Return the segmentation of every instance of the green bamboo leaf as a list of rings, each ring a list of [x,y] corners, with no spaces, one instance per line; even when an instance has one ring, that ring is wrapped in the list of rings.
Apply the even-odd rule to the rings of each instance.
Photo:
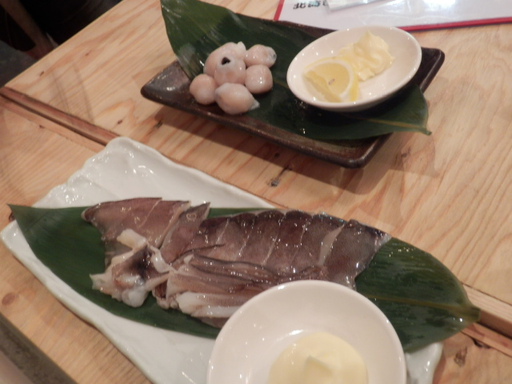
[[[210,338],[216,337],[218,330],[175,310],[166,311],[157,305],[154,297],[148,297],[147,301],[139,308],[132,308],[92,288],[91,274],[101,273],[105,270],[104,249],[100,234],[96,229],[81,218],[84,208],[45,209],[20,206],[11,206],[14,215],[26,239],[35,255],[58,277],[78,293],[94,303],[116,315],[142,323],[165,329],[177,331]]]
[[[440,341],[460,331],[479,319],[479,309],[472,305],[458,279],[440,262],[429,254],[400,240],[393,238],[381,248],[372,261],[369,267],[359,276],[356,282],[358,291],[376,304],[388,317],[398,333],[405,350],[415,350],[435,341]]]
[[[479,311],[468,300],[462,287],[454,275],[431,255],[393,238],[378,253],[367,269],[357,280],[357,290],[372,300],[386,314],[398,333],[405,351],[410,351],[451,336],[478,319]],[[79,294],[112,313],[132,320],[162,328],[205,337],[216,337],[218,330],[175,310],[165,310],[159,307],[151,296],[141,308],[132,308],[92,289],[90,274],[104,272],[104,251],[99,232],[81,218],[82,208],[49,209],[18,206],[11,206],[14,215],[34,254],[56,275]],[[239,213],[245,209],[214,209],[211,216]]]
[[[210,52],[225,43],[242,41],[249,47],[255,44],[262,44],[272,46],[278,54],[278,59],[272,70],[275,85],[273,91],[257,97],[261,107],[247,113],[252,117],[285,130],[317,140],[332,141],[369,138],[400,131],[420,132],[426,134],[430,134],[427,128],[428,106],[418,85],[411,85],[384,104],[370,110],[356,114],[342,114],[323,111],[302,103],[292,94],[287,85],[286,75],[289,64],[298,52],[309,43],[319,37],[318,33],[296,26],[237,14],[225,8],[195,0],[161,0],[162,8],[167,34],[173,49],[184,72],[191,78],[202,72],[202,66]]]

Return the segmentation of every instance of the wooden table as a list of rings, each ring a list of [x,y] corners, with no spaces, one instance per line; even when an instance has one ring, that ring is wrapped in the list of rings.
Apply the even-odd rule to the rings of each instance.
[[[512,265],[509,261],[512,245],[510,186],[512,182],[512,76],[509,36],[512,32],[511,24],[414,33],[422,46],[438,48],[445,52],[447,60],[425,94],[430,107],[429,129],[434,133],[430,136],[404,133],[393,135],[364,169],[350,170],[299,153],[246,134],[146,100],[140,94],[141,87],[175,59],[166,36],[158,0],[126,0],[6,85],[0,92],[0,157],[1,227],[7,225],[9,213],[6,203],[31,205],[46,194],[51,187],[63,182],[89,158],[115,136],[127,136],[153,147],[175,161],[204,171],[219,179],[262,197],[277,206],[300,208],[309,211],[324,211],[343,218],[353,218],[377,227],[434,255],[452,270],[464,284],[472,301],[483,309],[482,322],[446,341],[443,358],[434,383],[494,383],[512,380],[512,293],[510,287]],[[4,247],[0,245],[0,255],[4,268],[0,271],[1,313],[77,382],[144,382],[142,374],[99,333],[64,308]],[[241,13],[264,18],[273,18],[278,0],[211,1]]]

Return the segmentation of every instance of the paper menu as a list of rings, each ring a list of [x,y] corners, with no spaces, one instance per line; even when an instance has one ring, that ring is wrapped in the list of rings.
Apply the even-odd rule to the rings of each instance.
[[[512,0],[384,0],[374,1],[369,3],[336,9],[329,9],[328,0],[281,0],[274,19],[329,29],[338,29],[369,25],[379,25],[400,27],[407,30],[412,31],[454,27],[512,22]]]
[[[326,0],[326,2],[328,6],[330,11],[338,9],[350,7],[354,6],[367,4],[371,3],[375,1],[382,1],[380,0]]]

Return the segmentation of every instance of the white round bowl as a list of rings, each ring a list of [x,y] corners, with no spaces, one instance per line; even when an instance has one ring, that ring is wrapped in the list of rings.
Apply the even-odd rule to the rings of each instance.
[[[209,363],[207,384],[265,384],[271,367],[282,351],[299,338],[309,333],[320,332],[328,332],[343,339],[354,347],[365,361],[368,372],[368,384],[406,384],[406,364],[403,350],[397,334],[387,318],[375,305],[362,295],[353,290],[335,283],[323,281],[306,280],[288,283],[274,287],[259,294],[244,304],[226,323],[217,337]]]
[[[322,109],[340,112],[352,112],[364,110],[376,105],[391,97],[408,83],[417,72],[421,62],[422,54],[421,47],[417,41],[412,35],[401,29],[393,27],[375,26],[367,26],[341,30],[330,33],[314,41],[307,46],[292,60],[287,73],[287,82],[290,89],[295,96],[306,103]],[[338,103],[323,101],[317,98],[309,92],[304,79],[304,72],[306,67],[322,58],[335,56],[339,53],[340,49],[358,41],[367,31],[384,39],[389,46],[390,53],[394,58],[393,64],[383,72],[372,78],[360,83],[360,96],[358,100],[351,102],[342,102]]]

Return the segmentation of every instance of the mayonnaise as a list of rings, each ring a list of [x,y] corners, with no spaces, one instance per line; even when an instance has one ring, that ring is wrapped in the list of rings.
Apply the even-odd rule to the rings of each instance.
[[[272,366],[269,375],[268,384],[368,384],[366,365],[359,353],[348,343],[337,336],[324,332],[319,332],[307,335],[301,338],[284,350]]]

